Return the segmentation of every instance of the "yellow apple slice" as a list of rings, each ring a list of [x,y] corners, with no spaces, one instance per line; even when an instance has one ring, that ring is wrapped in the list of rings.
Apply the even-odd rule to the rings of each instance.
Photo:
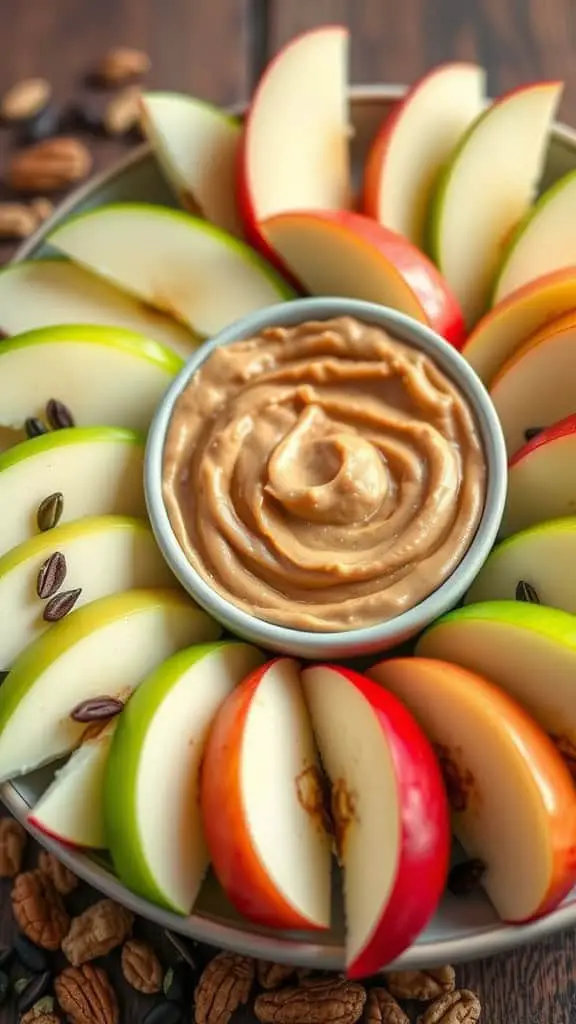
[[[505,693],[480,676],[445,662],[416,657],[383,661],[368,674],[407,706],[435,746],[445,777],[453,811],[453,829],[468,854],[487,865],[482,882],[499,915],[507,922],[520,924],[549,912],[566,896],[576,881],[576,796],[569,772],[555,747],[538,725]]]

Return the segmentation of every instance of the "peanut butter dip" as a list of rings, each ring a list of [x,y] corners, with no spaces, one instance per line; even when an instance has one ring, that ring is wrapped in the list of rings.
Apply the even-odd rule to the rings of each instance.
[[[193,376],[175,404],[164,447],[163,496],[173,530],[190,563],[214,590],[245,611],[270,622],[311,631],[338,631],[367,626],[393,617],[417,604],[449,576],[471,543],[483,509],[486,472],[484,455],[474,418],[462,394],[426,355],[391,337],[383,329],[347,317],[265,330],[258,336],[215,350]]]

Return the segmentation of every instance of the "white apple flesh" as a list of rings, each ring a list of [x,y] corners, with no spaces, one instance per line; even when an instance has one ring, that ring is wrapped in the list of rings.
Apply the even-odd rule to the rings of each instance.
[[[519,449],[509,463],[508,495],[500,535],[505,536],[530,526],[560,517],[573,515],[576,511],[576,483],[574,472],[576,461],[576,415],[571,415],[542,431]]]
[[[209,860],[201,819],[199,794],[201,765],[209,729],[219,707],[237,684],[265,660],[255,647],[237,641],[214,645],[197,645],[175,655],[160,666],[138,687],[122,713],[114,737],[106,770],[104,797],[106,833],[115,868],[124,882],[132,891],[182,914],[191,912],[207,868]]]
[[[88,324],[123,328],[138,332],[166,346],[185,359],[198,346],[198,340],[188,328],[151,308],[76,264],[60,259],[35,260],[11,263],[0,271],[0,328],[9,335],[15,335],[40,328],[68,324]]]
[[[3,628],[0,634],[0,668],[7,671],[21,652],[48,628],[49,624],[42,618],[42,607],[37,592],[37,581],[40,569],[56,551],[65,558],[66,575],[62,585],[63,589],[81,588],[81,592],[74,607],[78,608],[100,598],[133,589],[174,587],[175,581],[158,548],[151,530],[142,520],[118,516],[87,517],[43,532],[13,549],[0,559],[0,605],[3,609]]]
[[[576,803],[571,776],[557,750],[541,728],[510,697],[487,680],[456,665],[421,657],[385,660],[371,670],[369,674],[407,706],[436,747],[451,798],[453,829],[469,857],[479,858],[487,867],[481,881],[502,920],[519,924],[543,915],[559,904],[576,882]]]
[[[50,243],[73,260],[163,312],[168,313],[202,336],[214,335],[231,322],[259,309],[293,296],[293,292],[271,267],[248,246],[214,226],[185,212],[159,206],[133,203],[120,203],[102,207],[69,218],[48,237]]]
[[[87,516],[113,514],[146,517],[143,483],[144,439],[135,432],[113,427],[74,427],[48,433],[18,444],[0,456],[0,507],[4,510],[0,520],[0,557],[35,534],[38,528],[36,518],[39,505],[49,495],[59,492],[66,496],[62,507],[61,524]]]
[[[146,92],[141,99],[141,124],[167,179],[183,207],[191,213],[199,213],[212,223],[233,235],[242,237],[242,226],[236,203],[236,176],[241,127],[238,119],[214,106],[190,96],[172,92]]]
[[[55,623],[20,655],[0,688],[0,782],[27,772],[69,753],[79,742],[85,727],[69,716],[76,705],[88,699],[104,695],[125,697],[157,665],[174,652],[192,643],[217,639],[221,629],[186,596],[179,591],[157,590],[134,590],[92,602]]]
[[[344,667],[316,665],[302,670],[302,684],[324,768],[332,785],[331,805],[339,857],[343,866],[346,920],[346,970],[349,977],[370,976],[399,955],[417,936],[437,908],[445,884],[450,840],[446,798],[434,753],[416,723],[396,699],[385,692],[372,681]]]

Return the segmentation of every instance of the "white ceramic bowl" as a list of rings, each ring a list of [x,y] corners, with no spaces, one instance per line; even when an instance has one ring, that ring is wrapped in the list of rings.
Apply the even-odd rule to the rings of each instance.
[[[88,883],[147,918],[182,935],[251,955],[318,968],[341,968],[344,962],[342,907],[335,896],[333,926],[327,934],[279,933],[253,926],[234,911],[211,876],[206,881],[192,916],[183,918],[159,908],[127,891],[115,878],[105,858],[95,858],[64,847],[29,828],[34,836]],[[403,953],[396,964],[411,970],[442,963],[470,960],[502,952],[523,944],[534,942],[561,930],[576,926],[576,889],[553,914],[517,928],[500,922],[488,901],[480,893],[461,900],[446,894],[434,919],[412,947]],[[171,204],[175,202],[146,146],[142,146],[108,173],[91,181],[58,209],[53,217],[20,250],[16,259],[40,258],[53,254],[43,238],[66,215],[106,203],[131,200]],[[358,168],[381,120],[404,91],[400,86],[364,86],[351,90],[352,119],[355,131],[352,150]],[[25,825],[28,811],[53,776],[53,768],[48,768],[1,787],[0,794],[5,804]],[[552,137],[544,181],[546,185],[576,167],[576,132],[558,124]]]

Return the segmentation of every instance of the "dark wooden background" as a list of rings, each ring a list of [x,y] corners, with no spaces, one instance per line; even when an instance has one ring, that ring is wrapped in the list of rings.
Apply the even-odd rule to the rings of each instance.
[[[346,22],[352,31],[352,78],[354,82],[411,81],[439,61],[457,58],[479,60],[488,68],[490,90],[495,93],[529,80],[549,77],[565,79],[566,89],[561,116],[576,125],[576,0],[0,0],[0,92],[25,75],[48,76],[60,101],[80,97],[84,75],[109,46],[125,44],[146,49],[154,64],[148,80],[151,86],[183,90],[226,104],[247,98],[267,58],[292,35],[311,26],[328,22]],[[535,947],[461,968],[459,982],[480,991],[486,1024],[569,1024],[576,1021],[576,939],[570,932]],[[11,925],[8,884],[0,886],[0,946],[9,940]],[[143,1002],[125,993],[122,1024],[135,1024],[142,1019]],[[121,143],[95,142],[97,165],[107,165],[125,148]],[[11,144],[7,132],[0,133],[0,175]],[[0,1024],[14,1024],[9,1011],[0,1012]],[[2,247],[0,258],[8,258],[9,247]],[[517,856],[530,856],[530,850],[521,850]]]

